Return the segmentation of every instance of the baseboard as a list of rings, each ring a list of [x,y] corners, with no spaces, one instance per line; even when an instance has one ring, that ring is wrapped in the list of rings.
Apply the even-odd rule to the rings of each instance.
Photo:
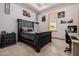
[[[51,38],[57,39],[66,40],[63,38],[53,37]]]

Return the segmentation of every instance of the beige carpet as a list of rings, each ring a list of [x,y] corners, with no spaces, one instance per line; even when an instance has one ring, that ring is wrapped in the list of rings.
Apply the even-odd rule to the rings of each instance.
[[[21,42],[17,42],[17,44],[15,45],[10,46],[2,49],[0,49],[0,56],[69,56],[71,54],[69,53],[64,53],[64,50],[66,45],[64,40],[54,39],[52,39],[52,42],[48,44],[41,49],[40,53],[35,52],[35,50],[31,47]]]

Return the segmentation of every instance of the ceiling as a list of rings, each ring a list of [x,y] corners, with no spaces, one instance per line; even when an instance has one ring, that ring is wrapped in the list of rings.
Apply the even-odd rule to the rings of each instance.
[[[52,7],[58,5],[60,3],[23,3],[26,5],[35,10],[39,12],[44,10],[47,9],[52,6]]]
[[[30,5],[37,9],[39,11],[41,11],[51,6],[53,6],[57,4],[55,3],[31,3]]]
[[[33,10],[34,10],[39,13],[43,12],[52,8],[53,9],[57,7],[59,7],[64,6],[62,7],[68,6],[74,4],[72,3],[24,3],[24,4]]]

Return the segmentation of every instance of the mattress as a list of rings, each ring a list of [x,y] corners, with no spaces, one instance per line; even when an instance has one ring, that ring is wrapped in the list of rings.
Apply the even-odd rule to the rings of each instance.
[[[31,40],[34,40],[35,36],[35,33],[33,32],[27,32],[25,33],[21,32],[21,37]]]
[[[33,40],[35,39],[35,35],[37,35],[37,33],[41,35],[42,33],[42,35],[46,35],[46,32],[45,34],[43,33],[48,31],[43,31],[37,32],[31,31],[29,32],[21,32],[21,36],[28,39]]]

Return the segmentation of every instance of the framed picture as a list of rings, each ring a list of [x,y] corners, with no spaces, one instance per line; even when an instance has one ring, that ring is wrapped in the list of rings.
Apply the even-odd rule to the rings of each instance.
[[[42,22],[45,22],[46,19],[44,15],[42,18]]]
[[[5,3],[5,4],[4,10],[5,8],[4,12],[7,14],[10,14],[10,3]]]
[[[72,33],[77,33],[77,25],[71,25],[73,26],[68,26],[68,30],[70,31],[67,32]]]
[[[73,23],[73,19],[71,19],[67,22],[69,23]]]
[[[24,16],[31,17],[30,13],[24,10],[23,9],[23,14]]]
[[[66,23],[65,19],[63,19],[59,22],[62,24],[65,24]]]
[[[65,16],[65,11],[60,11],[62,12],[58,12],[58,18],[64,18]]]

